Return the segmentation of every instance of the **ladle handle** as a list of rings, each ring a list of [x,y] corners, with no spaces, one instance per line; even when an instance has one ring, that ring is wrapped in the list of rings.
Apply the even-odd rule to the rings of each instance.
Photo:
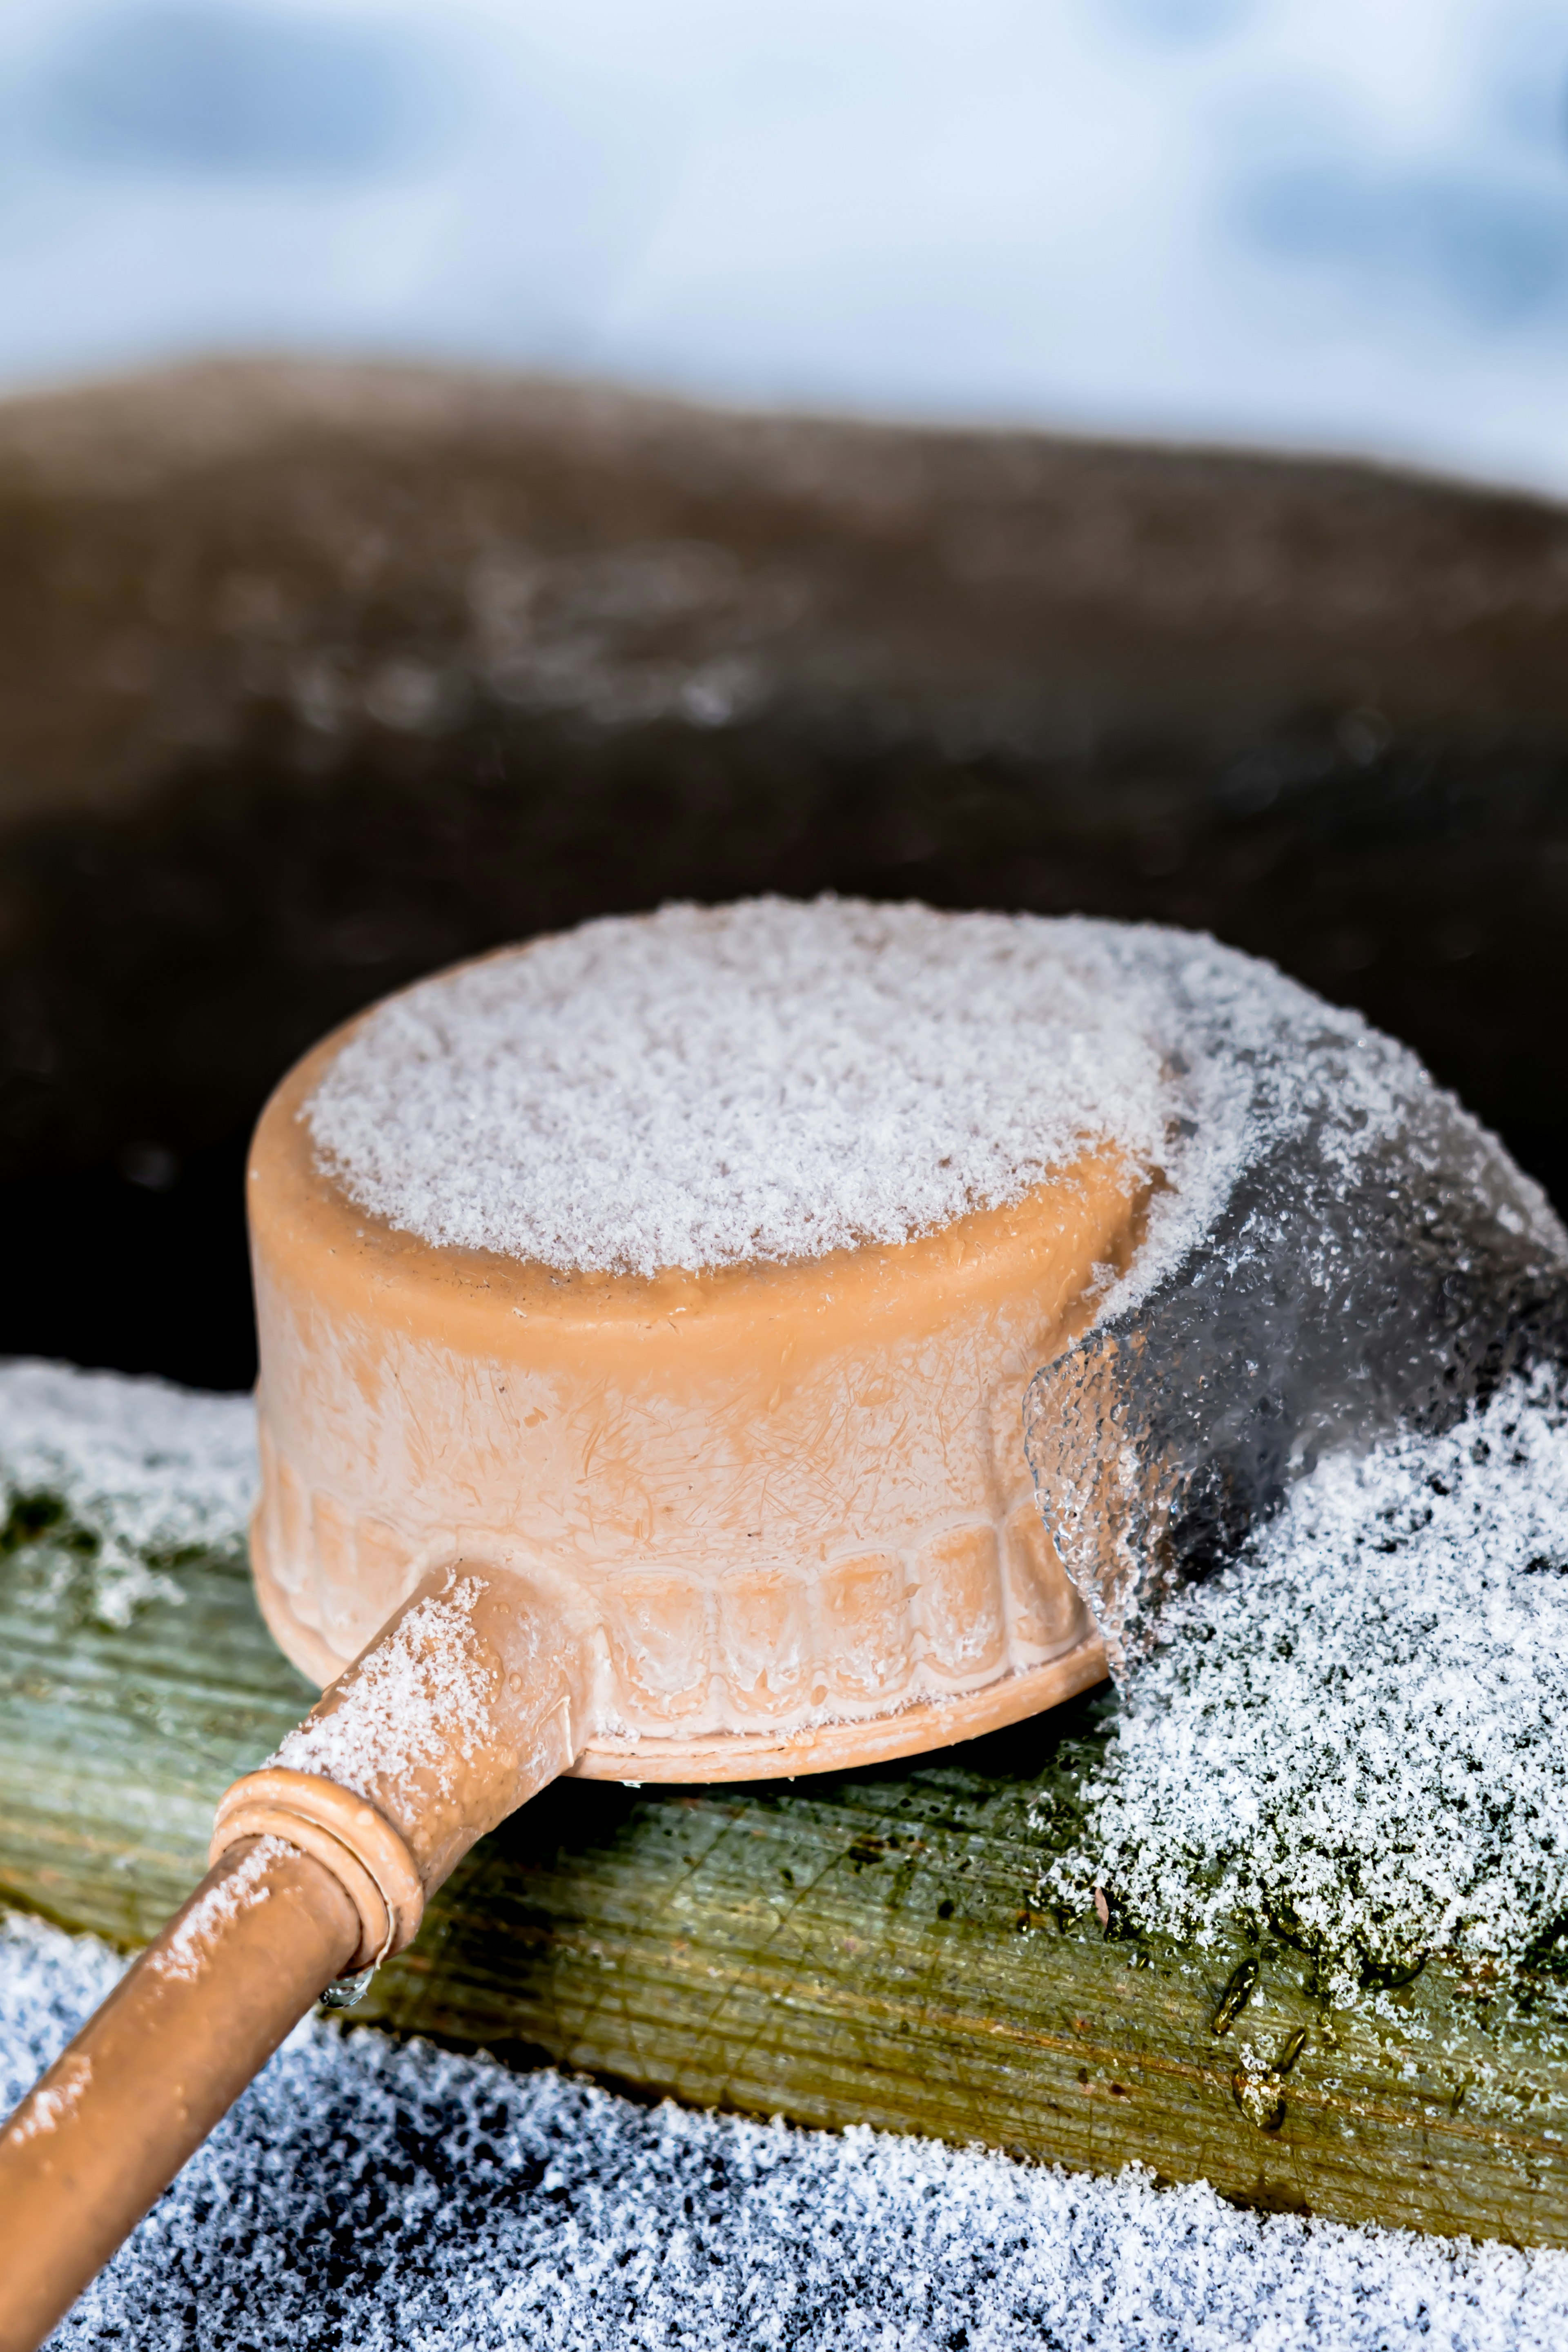
[[[425,1900],[484,1832],[571,1765],[588,1717],[595,1629],[568,1585],[468,1561],[433,1569],[267,1766],[235,1784],[220,1805],[212,1868],[194,1896],[134,1965],[0,2133],[0,2352],[32,2352],[295,2024],[333,1980],[402,1949],[416,1931]]]
[[[245,2086],[353,1956],[362,1937],[361,1917],[338,1878],[315,1857],[278,1839],[263,1837],[231,1846],[18,2108],[0,2137],[0,2352],[35,2352],[104,2262],[155,2201]]]

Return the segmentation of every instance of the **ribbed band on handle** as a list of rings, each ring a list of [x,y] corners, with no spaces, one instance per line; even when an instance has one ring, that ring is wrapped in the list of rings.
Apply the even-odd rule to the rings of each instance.
[[[208,1864],[242,1839],[268,1835],[285,1839],[321,1862],[339,1881],[359,1915],[362,1940],[346,1973],[361,1971],[407,1948],[417,1933],[424,1909],[425,1888],[406,1843],[383,1812],[363,1798],[322,1777],[279,1766],[268,1766],[241,1779],[227,1790],[217,1807]]]

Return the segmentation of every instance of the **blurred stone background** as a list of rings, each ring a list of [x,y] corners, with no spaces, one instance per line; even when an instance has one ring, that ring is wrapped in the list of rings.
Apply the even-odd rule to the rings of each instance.
[[[0,30],[0,1347],[243,1386],[252,1365],[238,1181],[246,1132],[271,1081],[314,1034],[384,989],[455,956],[597,911],[773,887],[1147,917],[1209,927],[1403,1034],[1568,1199],[1568,1037],[1559,945],[1568,880],[1568,6],[1529,0],[1315,0],[776,1],[555,0],[389,8],[366,0],[12,0]]]
[[[601,911],[763,889],[841,891],[1184,922],[1264,954],[1412,1042],[1561,1193],[1568,1169],[1568,1053],[1561,971],[1568,855],[1568,511],[1517,495],[1450,488],[1365,467],[707,411],[591,386],[395,369],[217,364],[13,404],[0,415],[0,1166],[9,1249],[2,1344],[238,1384],[251,1363],[238,1217],[243,1139],[271,1082],[316,1034],[383,990],[459,955]]]

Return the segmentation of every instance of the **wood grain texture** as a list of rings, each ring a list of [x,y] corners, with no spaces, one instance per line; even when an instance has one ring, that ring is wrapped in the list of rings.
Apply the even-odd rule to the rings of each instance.
[[[529,2065],[547,2060],[636,2090],[836,2127],[862,2122],[1106,2171],[1134,2160],[1252,2204],[1568,2245],[1568,1984],[1547,1969],[1505,1987],[1431,1966],[1415,1982],[1335,2010],[1320,1995],[1310,1957],[1242,1936],[1201,1952],[1042,1908],[1037,1889],[1055,1842],[1068,1837],[1095,1733],[1087,1701],[931,1759],[802,1782],[658,1790],[561,1782],[476,1851],[438,1899],[415,1948],[381,1974],[357,2017]],[[67,1529],[36,1531],[15,1515],[0,1565],[0,1894],[129,1946],[147,1937],[201,1873],[213,1803],[229,1780],[264,1756],[311,1696],[264,1634],[241,1559],[205,1556],[161,1564],[184,1597],[146,1602],[123,1632],[92,1620],[90,1579]]]

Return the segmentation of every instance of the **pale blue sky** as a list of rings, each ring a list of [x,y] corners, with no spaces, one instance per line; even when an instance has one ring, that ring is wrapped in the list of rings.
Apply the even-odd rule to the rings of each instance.
[[[580,368],[728,397],[1365,449],[1568,489],[1568,0],[7,0],[0,15],[0,382],[35,382],[195,350],[290,346]]]

